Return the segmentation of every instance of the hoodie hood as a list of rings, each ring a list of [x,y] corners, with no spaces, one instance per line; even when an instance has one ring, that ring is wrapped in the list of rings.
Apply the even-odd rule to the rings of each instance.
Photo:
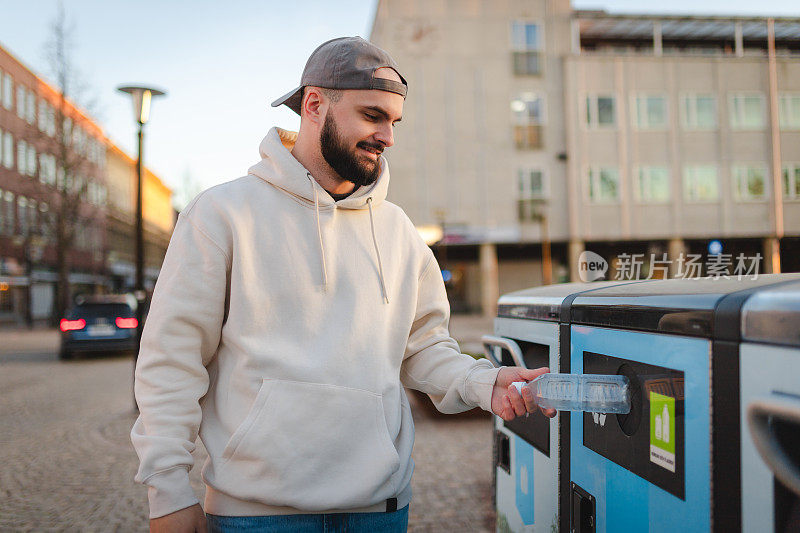
[[[379,156],[381,172],[376,182],[369,186],[361,186],[345,199],[336,202],[324,188],[320,186],[307,169],[300,164],[290,152],[297,137],[296,133],[273,127],[262,141],[259,149],[262,160],[250,168],[248,172],[268,182],[279,190],[300,200],[310,208],[314,209],[319,247],[321,275],[323,287],[327,292],[328,284],[328,271],[324,239],[320,221],[320,211],[337,208],[350,209],[367,209],[369,213],[372,241],[377,260],[379,278],[383,301],[389,303],[379,246],[377,241],[373,211],[385,198],[388,187],[389,175],[388,164],[383,156]]]
[[[298,134],[273,126],[259,146],[261,161],[249,168],[248,173],[257,176],[285,193],[304,200],[310,208],[314,208],[316,190],[318,204],[320,209],[329,209],[335,206],[347,209],[369,209],[368,198],[372,198],[371,202],[373,209],[385,200],[388,191],[389,171],[387,161],[383,156],[379,156],[381,172],[376,182],[371,185],[358,187],[353,193],[346,198],[337,202],[314,180],[309,180],[310,172],[290,153]]]

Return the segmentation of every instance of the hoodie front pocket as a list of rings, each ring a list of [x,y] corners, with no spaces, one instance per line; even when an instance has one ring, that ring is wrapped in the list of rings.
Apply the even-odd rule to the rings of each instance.
[[[317,511],[368,506],[397,495],[391,479],[399,466],[399,458],[387,428],[381,395],[368,391],[334,385],[265,379],[248,413],[223,450],[217,481],[220,489],[235,497],[304,510]]]

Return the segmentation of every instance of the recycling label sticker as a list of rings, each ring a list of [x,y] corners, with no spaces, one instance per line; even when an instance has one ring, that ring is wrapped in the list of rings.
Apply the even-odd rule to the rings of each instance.
[[[675,469],[675,398],[650,391],[649,395],[650,411],[650,461],[674,473]]]

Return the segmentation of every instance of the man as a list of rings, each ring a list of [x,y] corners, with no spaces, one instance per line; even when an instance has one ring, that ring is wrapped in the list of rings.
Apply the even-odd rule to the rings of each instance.
[[[449,307],[438,263],[401,209],[385,200],[390,173],[382,152],[393,145],[393,127],[400,121],[407,85],[396,64],[385,52],[360,38],[340,38],[324,43],[309,57],[299,88],[272,104],[285,104],[302,116],[297,136],[273,127],[260,145],[261,161],[249,169],[249,175],[204,191],[183,210],[176,225],[154,293],[137,363],[135,389],[140,415],[130,433],[141,462],[136,480],[149,486],[151,531],[234,531],[243,529],[273,531],[405,531],[411,492],[413,421],[403,385],[426,392],[441,412],[460,412],[479,405],[508,420],[538,408],[527,393],[524,400],[510,383],[532,379],[548,369],[495,368],[488,362],[463,355],[448,333]],[[203,510],[191,489],[188,474],[198,432],[209,454],[202,473],[207,488]]]

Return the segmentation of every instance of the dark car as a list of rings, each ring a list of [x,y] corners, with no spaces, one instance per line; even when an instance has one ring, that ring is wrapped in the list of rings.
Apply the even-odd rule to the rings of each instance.
[[[133,352],[136,348],[137,321],[136,314],[136,299],[129,295],[103,295],[79,298],[76,304],[67,312],[67,316],[60,321],[61,338],[60,359],[70,359],[78,352],[108,353],[113,352]]]

